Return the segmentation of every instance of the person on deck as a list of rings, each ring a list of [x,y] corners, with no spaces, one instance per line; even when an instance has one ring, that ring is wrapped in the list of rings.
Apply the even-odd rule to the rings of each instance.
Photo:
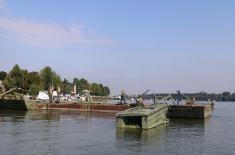
[[[121,92],[121,99],[120,103],[122,104],[122,103],[126,104],[125,93],[123,89]]]

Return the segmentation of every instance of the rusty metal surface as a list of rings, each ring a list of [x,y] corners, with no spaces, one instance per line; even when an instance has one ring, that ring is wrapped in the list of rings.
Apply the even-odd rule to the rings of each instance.
[[[67,104],[59,103],[61,104],[49,104],[48,108],[51,109],[61,109],[59,108],[67,109],[75,109],[85,111],[94,111],[113,112],[117,112],[125,110],[129,108],[131,108],[127,105],[121,105],[105,104],[81,104],[83,103],[75,104],[69,104],[65,103]]]

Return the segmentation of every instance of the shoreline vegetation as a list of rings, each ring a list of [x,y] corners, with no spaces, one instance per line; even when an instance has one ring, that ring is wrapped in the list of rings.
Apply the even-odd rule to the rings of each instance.
[[[213,93],[200,92],[198,93],[184,93],[184,95],[188,97],[188,98],[192,100],[195,99],[198,101],[222,101],[224,102],[235,101],[235,93],[226,92],[218,93],[219,94]],[[161,99],[165,98],[166,99],[170,99],[172,97],[174,99],[176,99],[178,94],[174,93],[173,94],[163,93],[156,93],[155,95],[157,99]],[[145,99],[152,99],[153,97],[153,94],[146,94],[142,97]]]
[[[72,82],[68,81],[65,77],[62,81],[61,77],[50,67],[48,65],[38,72],[36,71],[29,72],[27,69],[21,69],[19,65],[17,63],[8,73],[4,71],[0,71],[0,82],[1,80],[5,88],[4,92],[13,88],[19,88],[23,89],[19,93],[27,94],[35,96],[39,94],[37,93],[42,90],[49,91],[53,86],[53,89],[63,94],[69,94],[74,91],[74,86],[75,86],[77,94],[83,90],[90,90],[91,94],[92,95],[105,97],[110,95],[110,90],[108,86],[103,86],[103,84],[99,83],[92,83],[88,82],[85,78],[78,79],[80,78],[73,78]],[[2,90],[0,90],[1,94]]]

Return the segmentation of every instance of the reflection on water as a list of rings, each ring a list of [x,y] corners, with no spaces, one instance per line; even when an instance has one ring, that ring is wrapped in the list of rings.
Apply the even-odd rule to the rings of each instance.
[[[191,152],[191,150],[184,147],[188,146],[188,143],[198,144],[202,142],[204,138],[204,129],[206,125],[205,121],[201,120],[193,120],[185,119],[187,120],[177,119],[172,119],[168,124],[164,124],[157,127],[149,130],[131,129],[116,129],[116,147],[121,148],[125,151],[131,150],[133,154],[134,153],[144,154],[147,152],[150,154],[156,154],[156,152],[160,152],[159,154],[176,154],[176,149],[180,149],[181,155],[183,151],[184,152]]]
[[[6,110],[0,109],[0,121],[2,120],[6,120],[11,119],[8,121],[18,121],[26,119],[34,120],[38,120],[59,121],[60,118],[69,117],[79,117],[80,119],[82,118],[86,120],[91,120],[91,118],[110,118],[114,119],[115,117],[115,113],[99,112],[88,112],[73,110],[60,110],[62,109],[54,110],[12,110]]]
[[[81,154],[103,154],[111,155],[122,154],[145,154],[161,154],[165,155],[170,154],[196,154],[211,154],[215,155],[224,154],[234,154],[235,146],[235,126],[233,122],[235,115],[234,111],[235,107],[235,103],[221,103],[215,105],[215,110],[212,116],[206,120],[172,119],[168,124],[164,124],[150,130],[128,129],[116,129],[115,115],[108,113],[97,113],[81,112],[74,110],[50,110],[22,111],[0,110],[0,150],[2,155],[25,154],[35,155],[48,154],[64,154],[68,155]]]
[[[169,132],[167,131],[174,130],[175,134],[183,132],[186,132],[188,129],[190,133],[191,132],[197,131],[203,134],[205,125],[209,122],[210,119],[203,120],[197,119],[192,119],[194,120],[188,119],[171,119],[171,121],[167,124],[163,124],[157,127],[153,128],[149,130],[133,129],[125,129],[117,128],[116,130],[116,134],[117,138],[121,139],[124,138],[132,138],[145,141],[152,141],[150,140],[154,138],[154,142],[155,141],[160,137],[163,135],[163,136]]]
[[[116,136],[117,140],[127,139],[140,140],[147,143],[152,141],[156,141],[160,136],[164,135],[167,129],[167,125],[163,124],[155,128],[153,128],[149,130],[133,129],[123,129],[117,128],[116,131]]]
[[[1,109],[0,112],[0,122],[3,121],[9,120],[10,121],[14,121],[12,122],[17,121],[21,119],[25,119],[24,118],[27,112],[26,110],[5,110]]]

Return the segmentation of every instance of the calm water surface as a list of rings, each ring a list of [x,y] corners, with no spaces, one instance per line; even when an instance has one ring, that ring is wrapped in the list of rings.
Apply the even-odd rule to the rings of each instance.
[[[165,155],[169,154],[188,155],[208,154],[215,155],[227,154],[228,155],[235,154],[235,103],[216,103],[213,115],[208,119],[204,121],[198,120],[178,120],[180,119],[170,120],[169,123],[147,131],[133,130],[117,130],[115,126],[116,124],[114,116],[109,114],[101,113],[88,113],[73,111],[62,111],[58,110],[52,111],[16,111],[0,110],[0,155],[41,155],[48,154],[69,155],[82,154],[80,155],[102,154],[113,155],[117,154],[124,155],[139,154],[148,155],[152,154]]]

